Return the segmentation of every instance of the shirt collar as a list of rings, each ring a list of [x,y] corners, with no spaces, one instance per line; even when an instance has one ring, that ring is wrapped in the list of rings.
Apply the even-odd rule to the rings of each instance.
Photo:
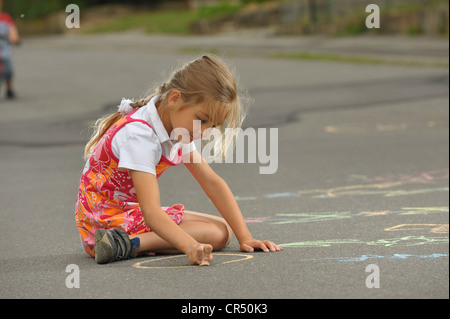
[[[158,99],[158,96],[154,96],[147,105],[146,111],[148,116],[150,120],[150,124],[153,128],[155,132],[161,143],[163,143],[167,141],[170,141],[170,138],[165,128],[161,119],[158,114],[155,104],[155,103]]]
[[[146,110],[148,119],[150,123],[149,124],[153,127],[154,131],[163,147],[163,153],[170,161],[175,162],[182,160],[178,158],[178,150],[184,145],[180,142],[176,142],[175,145],[170,138],[157,111],[155,104],[159,97],[155,95],[147,105]]]

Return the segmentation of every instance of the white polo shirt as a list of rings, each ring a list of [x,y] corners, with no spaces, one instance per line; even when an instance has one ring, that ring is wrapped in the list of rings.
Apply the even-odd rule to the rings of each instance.
[[[156,166],[159,162],[162,155],[172,162],[178,163],[181,159],[178,154],[178,150],[182,148],[182,155],[190,153],[196,149],[194,142],[188,144],[184,144],[180,142],[173,144],[157,112],[155,104],[157,97],[154,97],[148,104],[138,109],[131,117],[135,119],[143,120],[150,124],[151,128],[144,123],[136,122],[132,122],[127,124],[118,131],[114,136],[111,144],[113,153],[119,160],[118,167],[121,168],[147,172],[156,176]]]

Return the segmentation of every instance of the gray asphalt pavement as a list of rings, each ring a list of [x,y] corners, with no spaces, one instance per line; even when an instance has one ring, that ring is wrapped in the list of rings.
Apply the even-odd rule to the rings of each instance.
[[[0,98],[1,203],[0,216],[0,298],[254,298],[258,299],[339,298],[449,298],[449,196],[449,67],[410,66],[399,63],[365,64],[275,59],[267,56],[276,51],[305,51],[376,56],[389,62],[394,60],[448,63],[448,42],[437,39],[393,37],[372,37],[328,39],[322,37],[276,38],[259,34],[196,38],[151,36],[129,33],[120,35],[55,37],[27,39],[14,53],[18,100],[10,101]],[[215,261],[208,267],[190,267],[184,255],[147,257],[99,266],[82,249],[74,218],[74,207],[79,177],[84,164],[82,159],[83,147],[89,135],[88,125],[101,115],[114,109],[122,97],[137,98],[144,94],[149,84],[159,80],[180,62],[188,60],[203,50],[213,50],[223,55],[236,66],[242,85],[255,100],[243,127],[278,128],[278,170],[272,175],[258,174],[263,162],[240,164],[210,164],[231,186],[254,238],[271,240],[285,247],[280,253],[241,253],[235,238],[225,250],[216,253]],[[181,166],[169,170],[159,179],[163,204],[183,203],[189,210],[218,214],[214,207],[185,169]],[[79,270],[79,288],[67,288],[76,272],[65,268],[75,264]]]

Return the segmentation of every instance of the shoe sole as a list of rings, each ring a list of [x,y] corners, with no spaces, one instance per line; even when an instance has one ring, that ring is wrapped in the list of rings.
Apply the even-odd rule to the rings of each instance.
[[[108,263],[112,260],[114,251],[118,250],[117,249],[116,244],[111,234],[108,233],[108,230],[104,229],[97,229],[95,235],[95,244],[94,249],[95,259],[96,263],[100,264],[104,264]]]

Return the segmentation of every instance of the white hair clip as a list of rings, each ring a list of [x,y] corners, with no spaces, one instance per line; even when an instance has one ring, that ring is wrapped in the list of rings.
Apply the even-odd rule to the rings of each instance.
[[[130,104],[134,102],[133,100],[122,98],[122,100],[119,106],[118,107],[118,112],[120,112],[123,117],[127,116],[129,114],[134,111],[134,109]]]

